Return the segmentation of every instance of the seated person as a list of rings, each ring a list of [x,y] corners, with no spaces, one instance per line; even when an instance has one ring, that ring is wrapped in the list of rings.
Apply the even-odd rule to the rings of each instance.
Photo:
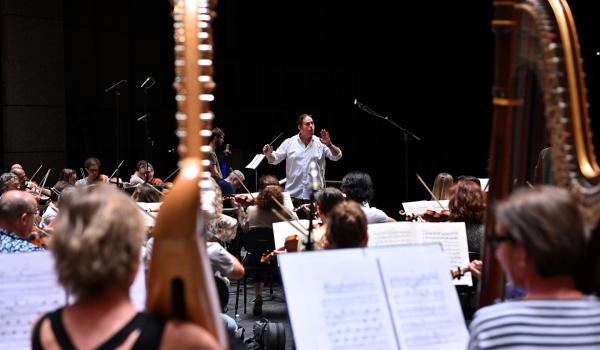
[[[154,169],[152,165],[145,160],[140,160],[136,165],[136,171],[131,176],[129,182],[129,186],[136,186],[147,182],[151,182],[154,177]]]
[[[7,173],[3,173],[0,177],[0,194],[7,192],[11,190],[18,190],[20,185],[20,184],[18,176],[11,172]]]
[[[257,187],[259,192],[263,190],[267,185],[276,185],[281,186],[276,176],[268,174],[259,177]],[[283,195],[283,206],[293,212],[294,208],[290,194],[284,190]]]
[[[513,286],[526,290],[528,294],[520,300],[496,304],[479,309],[469,327],[471,335],[469,349],[513,349],[554,348],[558,346],[571,349],[577,348],[596,349],[600,347],[600,300],[594,296],[585,295],[576,287],[576,279],[584,265],[584,253],[586,249],[586,226],[577,205],[567,190],[554,187],[540,186],[533,190],[526,188],[514,192],[506,201],[499,203],[495,209],[496,227],[490,241],[495,249],[495,255],[504,273]]]
[[[244,174],[239,170],[235,170],[229,174],[226,178],[218,181],[223,196],[230,196],[236,193],[237,189],[240,188],[242,183],[245,179]]]
[[[434,196],[432,196],[431,200],[448,200],[450,197],[450,189],[454,183],[452,175],[445,173],[441,173],[436,176],[434,182],[432,192]]]
[[[465,222],[466,228],[470,260],[480,259],[481,253],[481,243],[483,239],[484,231],[485,214],[487,207],[487,197],[479,185],[472,181],[459,180],[450,190],[450,196],[448,205],[450,213],[448,218],[453,222]]]
[[[48,231],[53,229],[53,223],[55,219],[59,212],[59,206],[61,201],[63,197],[63,192],[67,191],[68,192],[74,187],[68,183],[64,181],[59,181],[55,186],[51,188],[51,197],[50,195],[51,202],[43,213],[42,218],[40,225],[43,230]]]
[[[155,203],[160,202],[164,199],[162,193],[151,185],[142,183],[136,188],[132,195],[132,199],[136,202],[149,203]]]
[[[69,168],[65,168],[60,171],[58,179],[57,184],[61,182],[65,182],[71,185],[75,185],[75,184],[77,180],[77,175],[75,170]],[[58,186],[56,185],[56,183],[54,187]]]
[[[75,182],[75,186],[87,186],[100,183],[104,183],[108,182],[109,178],[105,175],[100,173],[101,163],[99,159],[94,157],[90,157],[85,160],[84,165],[87,175],[85,178],[80,179]]]
[[[34,196],[24,191],[12,190],[2,194],[0,197],[0,253],[16,253],[40,251],[44,250],[29,242],[28,239],[33,230],[34,222],[38,213],[38,209],[37,202]]]
[[[358,203],[351,201],[344,201],[334,207],[329,216],[326,234],[326,238],[325,249],[352,248],[363,247],[367,247],[368,243],[368,225],[366,215]]]
[[[378,223],[393,222],[397,221],[392,218],[388,217],[386,213],[374,207],[370,207],[369,203],[372,199],[374,194],[373,184],[371,178],[367,173],[360,171],[352,171],[343,177],[341,186],[341,190],[346,196],[347,200],[353,200],[359,203],[366,215],[369,224]]]
[[[59,283],[75,297],[73,303],[43,316],[34,327],[32,338],[32,349],[84,349],[107,348],[181,349],[185,348],[220,349],[219,344],[207,331],[193,323],[180,321],[164,321],[137,311],[129,298],[129,290],[139,266],[141,245],[143,241],[144,227],[138,209],[130,198],[111,186],[100,185],[77,189],[75,194],[69,197],[57,218],[52,243],[52,251]]]

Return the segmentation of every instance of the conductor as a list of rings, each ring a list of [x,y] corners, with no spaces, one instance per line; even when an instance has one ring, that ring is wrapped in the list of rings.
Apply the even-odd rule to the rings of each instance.
[[[310,183],[311,179],[309,172],[309,165],[313,160],[317,165],[318,173],[320,181],[320,186],[323,187],[325,175],[326,157],[333,161],[338,161],[343,156],[340,148],[332,144],[329,133],[323,128],[320,132],[320,138],[314,135],[315,125],[312,116],[308,114],[301,114],[297,119],[297,124],[299,133],[292,137],[288,138],[274,151],[270,144],[263,146],[263,153],[270,164],[277,164],[286,159],[286,175],[287,179],[285,190],[289,192],[295,207],[309,202],[311,191]]]

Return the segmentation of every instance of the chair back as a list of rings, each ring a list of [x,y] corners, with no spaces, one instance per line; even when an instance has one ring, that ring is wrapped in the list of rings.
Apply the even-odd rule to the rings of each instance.
[[[252,228],[248,231],[244,233],[244,237],[242,245],[248,253],[244,259],[244,265],[260,265],[260,257],[270,252],[275,249],[275,245],[273,229],[269,227],[255,227],[257,228]]]

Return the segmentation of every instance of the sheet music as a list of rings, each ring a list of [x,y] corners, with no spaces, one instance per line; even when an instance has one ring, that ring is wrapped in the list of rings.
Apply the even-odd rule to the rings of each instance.
[[[444,209],[448,209],[449,200],[439,200],[439,202],[434,200],[435,201],[424,201],[404,202],[402,203],[404,210],[407,215],[417,214],[421,214],[428,210],[430,210],[438,212],[442,210],[440,203]]]
[[[35,320],[45,313],[66,305],[66,294],[63,288],[58,284],[54,270],[54,262],[49,252],[30,253],[0,254],[0,299],[0,349],[29,349],[31,345],[31,329]]]
[[[488,185],[489,179],[490,178],[479,178],[480,184],[481,182],[481,187],[484,192],[488,192],[489,188],[489,183]]]
[[[279,259],[289,313],[297,349],[358,349],[362,348],[377,349],[398,349],[398,342],[395,335],[382,284],[379,275],[376,260],[366,254],[366,250],[355,249],[322,251],[280,255]],[[304,278],[309,271],[311,278]]]
[[[399,251],[392,249],[382,250],[378,255],[387,293],[395,323],[396,331],[399,336],[402,349],[465,349],[468,342],[469,336],[463,318],[462,312],[456,291],[451,282],[451,278],[445,266],[445,257],[441,253],[438,245],[425,245],[423,246],[409,246],[401,253],[405,263],[399,263],[398,258]]]
[[[456,270],[457,267],[464,267],[469,264],[468,245],[466,235],[466,227],[464,222],[424,223],[400,222],[395,222],[391,223],[373,224],[368,225],[369,240],[368,247],[376,247],[409,244],[435,243],[440,244],[447,258],[449,270]],[[469,272],[459,279],[454,280],[455,285],[473,286],[471,273]]]
[[[29,349],[31,345],[31,330],[34,322],[41,316],[46,313],[67,305],[67,293],[58,282],[56,273],[54,269],[54,259],[49,251],[44,252],[5,254],[0,254],[0,314],[0,349]],[[146,287],[143,263],[140,261],[140,267],[130,291],[130,296],[135,307],[140,311],[145,310],[146,292]]]
[[[299,232],[292,227],[291,227],[290,223],[286,222],[276,222],[272,224],[274,236],[275,246],[276,248],[283,247],[287,236],[299,234]],[[292,222],[298,225],[307,230],[308,228],[309,220],[303,219],[301,220],[293,220]]]
[[[265,155],[263,154],[257,154],[245,168],[250,169],[256,170],[256,169],[260,164],[265,157]]]
[[[468,335],[455,289],[451,283],[445,259],[438,245],[427,245],[421,246],[407,245],[394,247],[361,249],[346,249],[286,254],[279,257],[281,270],[296,348],[301,349],[465,349],[468,339]],[[305,278],[308,271],[311,278]]]

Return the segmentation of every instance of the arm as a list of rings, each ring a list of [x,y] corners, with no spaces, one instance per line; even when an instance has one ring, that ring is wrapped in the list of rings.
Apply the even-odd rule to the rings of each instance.
[[[287,151],[291,138],[287,138],[274,152],[270,144],[265,145],[262,150],[267,159],[270,164],[277,164],[286,159],[287,155]]]
[[[322,129],[320,133],[321,138],[321,142],[325,145],[330,154],[330,155],[327,156],[332,160],[336,161],[340,159],[342,155],[341,149],[338,147],[332,144],[328,131],[324,129]]]

